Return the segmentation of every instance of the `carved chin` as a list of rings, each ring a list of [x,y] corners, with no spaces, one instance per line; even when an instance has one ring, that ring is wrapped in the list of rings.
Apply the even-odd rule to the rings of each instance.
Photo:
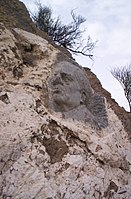
[[[67,111],[67,108],[68,110],[70,106],[68,97],[61,95],[55,95],[55,97],[53,99],[54,108],[56,112],[62,112]]]

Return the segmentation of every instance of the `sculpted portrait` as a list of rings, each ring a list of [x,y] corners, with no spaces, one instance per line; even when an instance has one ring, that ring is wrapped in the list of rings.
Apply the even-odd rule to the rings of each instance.
[[[106,112],[105,102],[104,98],[94,92],[90,85],[90,83],[82,68],[69,62],[60,62],[54,65],[52,73],[48,80],[48,92],[49,96],[48,103],[49,108],[55,112],[61,112],[64,118],[71,118],[75,120],[77,120],[84,123],[90,123],[92,127],[93,126],[100,128],[106,127],[108,124]]]

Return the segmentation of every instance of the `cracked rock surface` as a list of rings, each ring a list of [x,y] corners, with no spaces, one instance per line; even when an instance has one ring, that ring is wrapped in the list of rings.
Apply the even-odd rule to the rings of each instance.
[[[19,29],[15,29],[11,32],[0,23],[0,199],[93,199],[131,199],[131,146],[126,132],[120,120],[112,109],[109,103],[105,102],[106,112],[108,120],[108,124],[103,128],[97,128],[91,126],[89,122],[84,123],[71,117],[64,118],[62,113],[51,111],[48,107],[48,79],[51,74],[52,68],[55,62],[59,62],[57,58],[61,56],[62,61],[66,61],[70,62],[70,57],[69,59],[44,39],[31,33]]]

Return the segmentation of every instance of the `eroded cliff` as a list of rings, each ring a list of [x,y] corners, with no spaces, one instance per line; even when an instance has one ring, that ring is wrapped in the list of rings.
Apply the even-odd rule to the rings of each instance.
[[[131,147],[129,139],[130,128],[126,129],[121,119],[113,107],[111,98],[108,96],[107,100],[103,98],[98,86],[96,89],[91,80],[91,72],[87,71],[89,80],[83,80],[85,77],[83,69],[72,59],[66,55],[44,38],[18,28],[7,29],[3,24],[0,24],[0,146],[1,150],[0,157],[0,196],[2,199],[6,198],[17,199],[27,199],[31,198],[40,199],[56,199],[81,199],[97,199],[102,198],[129,199],[131,196]],[[62,68],[63,63],[67,70]],[[85,86],[86,82],[92,85]],[[70,98],[65,94],[70,93]],[[70,99],[72,93],[73,95],[72,101]],[[83,111],[86,117],[86,121],[83,115]],[[69,65],[72,69],[68,70]],[[83,81],[82,85],[79,79]]]
[[[1,44],[0,42],[1,52],[0,90],[1,122],[0,138],[1,154],[1,162],[0,166],[1,172],[0,180],[1,194],[3,198],[57,198],[109,198],[112,194],[114,198],[129,198],[130,194],[130,145],[127,133],[119,119],[112,109],[109,103],[106,103],[106,109],[108,120],[108,125],[100,129],[93,127],[87,121],[86,123],[75,119],[71,116],[65,119],[61,113],[48,110],[47,101],[48,89],[44,85],[48,84],[47,80],[51,74],[55,62],[60,54],[59,50],[55,48],[44,39],[31,33],[18,29],[14,29],[14,35],[1,24]]]

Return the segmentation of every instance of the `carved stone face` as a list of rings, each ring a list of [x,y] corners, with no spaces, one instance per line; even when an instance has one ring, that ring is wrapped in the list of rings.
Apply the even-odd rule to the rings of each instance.
[[[74,65],[69,62],[59,62],[53,69],[53,70],[52,74],[48,80],[48,91],[49,96],[48,107],[54,111],[57,112],[62,112],[65,119],[68,118],[72,118],[85,123],[89,123],[94,126],[101,127],[106,127],[108,124],[107,116],[106,114],[105,103],[104,98],[93,92],[88,79],[83,71],[80,67]]]
[[[76,67],[72,65],[67,65],[69,66],[63,66],[57,67],[54,71],[52,76],[49,80],[49,84],[51,92],[51,96],[52,98],[55,111],[61,111],[63,112],[71,110],[74,108],[79,106],[81,101],[81,90],[80,85],[75,75],[75,73],[77,69]]]

